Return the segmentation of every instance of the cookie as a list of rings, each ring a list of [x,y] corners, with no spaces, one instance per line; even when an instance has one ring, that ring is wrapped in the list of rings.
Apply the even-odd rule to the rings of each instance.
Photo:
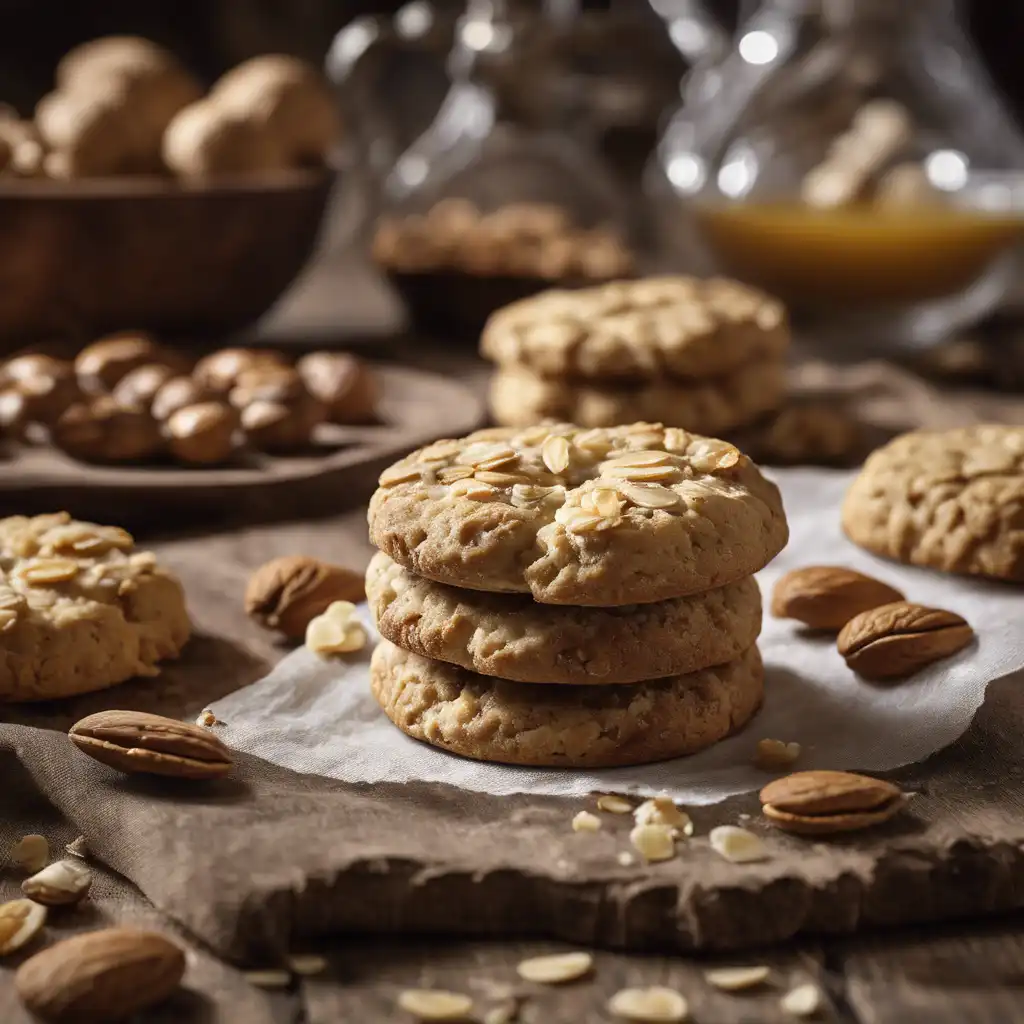
[[[529,426],[549,418],[570,421],[585,427],[615,426],[644,419],[716,436],[747,425],[782,405],[786,392],[785,365],[774,357],[750,362],[726,376],[682,384],[668,380],[622,386],[603,386],[587,380],[546,378],[520,367],[499,369],[490,380],[489,404],[494,421],[507,426]]]
[[[761,627],[761,599],[758,584],[750,577],[704,594],[657,603],[616,608],[580,608],[539,605],[526,595],[489,594],[446,586],[413,575],[379,552],[370,563],[366,578],[367,600],[381,635],[406,650],[486,675],[521,682],[585,685],[630,683],[686,673],[731,661],[755,643]]]
[[[643,422],[629,427],[583,430],[571,425],[544,425],[521,431],[501,427],[478,432],[460,440],[443,440],[414,452],[385,471],[369,506],[370,537],[374,545],[410,571],[441,583],[483,591],[531,593],[541,603],[599,606],[645,604],[712,590],[756,573],[782,549],[789,535],[778,489],[734,445]]]
[[[154,676],[160,660],[177,656],[191,633],[182,588],[178,580],[157,564],[152,553],[135,551],[131,536],[119,528],[74,521],[65,513],[28,518],[19,516],[0,520],[0,701],[32,701],[61,698],[106,688],[135,676]]]
[[[790,342],[785,307],[767,294],[730,280],[683,277],[664,277],[618,282],[576,291],[553,290],[518,302],[496,312],[487,323],[481,339],[481,353],[504,368],[521,367],[548,378],[582,377],[602,380],[679,378],[692,380],[725,375],[750,362],[782,358]]]
[[[763,666],[756,646],[726,665],[651,682],[607,686],[563,687],[497,680],[415,655],[383,640],[372,655],[370,671],[372,692],[391,721],[411,737],[468,758],[516,765],[582,768],[620,766],[672,759],[702,750],[743,727],[759,709],[763,694]]]
[[[899,561],[955,573],[985,576],[1024,583],[1024,426],[981,425],[936,432],[916,432],[900,436],[871,455],[846,495],[842,509],[842,524],[849,538],[867,550]]]

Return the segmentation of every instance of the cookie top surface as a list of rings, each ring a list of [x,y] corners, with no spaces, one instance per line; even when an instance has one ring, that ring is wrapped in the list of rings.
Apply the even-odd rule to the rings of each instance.
[[[874,552],[907,563],[953,572],[1024,582],[1024,426],[980,425],[939,432],[916,432],[900,436],[871,455],[845,497],[842,512],[843,528],[852,541]]]
[[[746,456],[730,444],[643,422],[627,427],[585,430],[568,424],[548,424],[521,430],[494,427],[459,440],[443,440],[414,452],[385,471],[369,506],[370,538],[377,547],[412,572],[440,582],[476,590],[530,593],[541,603],[599,606],[645,604],[715,589],[757,572],[781,550],[789,536],[779,492]]]
[[[514,303],[494,313],[482,333],[481,352],[502,366],[523,365],[543,376],[605,378],[699,378],[721,375],[758,356],[783,354],[789,345],[789,330],[784,305],[766,294],[731,280],[684,277],[663,277],[619,282],[573,291],[552,290]]]
[[[136,674],[153,674],[156,660],[175,655],[188,637],[189,625],[180,582],[156,563],[153,553],[135,551],[133,538],[123,529],[72,520],[66,513],[0,519],[0,699],[26,700],[67,696],[109,686]]]
[[[402,648],[485,675],[524,682],[584,685],[631,683],[690,672],[734,660],[755,642],[761,627],[761,599],[758,584],[750,577],[707,593],[669,601],[618,608],[582,608],[539,605],[526,595],[490,594],[447,586],[416,576],[379,552],[370,563],[366,578],[367,599],[380,634]]]
[[[567,687],[510,682],[481,676],[452,665],[420,657],[383,641],[373,653],[370,672],[372,690],[388,717],[406,734],[465,757],[502,763],[541,766],[592,767],[647,763],[696,753],[743,727],[760,707],[763,693],[763,666],[756,645],[728,665],[651,682],[613,686]]]

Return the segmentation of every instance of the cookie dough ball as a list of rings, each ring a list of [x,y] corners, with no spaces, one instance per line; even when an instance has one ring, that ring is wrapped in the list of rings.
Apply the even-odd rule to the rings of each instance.
[[[228,72],[214,86],[210,98],[220,108],[242,114],[265,127],[286,154],[290,165],[322,164],[341,136],[336,102],[325,79],[309,64],[290,56],[270,54],[252,58]]]
[[[207,99],[181,109],[167,127],[162,139],[162,159],[167,168],[182,179],[205,180],[227,175],[257,175],[280,169],[288,165],[286,155],[272,132],[246,112],[227,109]]]

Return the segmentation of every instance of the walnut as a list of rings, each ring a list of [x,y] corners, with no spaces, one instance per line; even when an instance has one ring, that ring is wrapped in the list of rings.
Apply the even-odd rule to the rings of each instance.
[[[166,421],[165,428],[171,453],[179,461],[190,464],[209,465],[225,461],[231,454],[234,448],[234,435],[238,420],[237,413],[227,404],[217,401],[210,401],[184,407],[175,411]]]
[[[302,639],[311,621],[326,611],[336,601],[360,602],[364,596],[364,578],[354,571],[304,556],[287,556],[272,560],[261,567],[250,578],[245,594],[245,608],[248,615],[265,628],[275,630],[292,639]]]
[[[153,458],[161,452],[163,443],[158,426],[148,414],[140,410],[121,406],[111,397],[104,396],[87,403],[78,403],[67,409],[57,422],[52,431],[53,443],[73,458],[84,461],[118,463],[143,461]]]
[[[342,424],[370,423],[375,421],[378,392],[377,382],[371,371],[363,361],[347,353],[313,352],[298,360],[297,369],[309,392],[326,406],[328,419],[332,422]]]

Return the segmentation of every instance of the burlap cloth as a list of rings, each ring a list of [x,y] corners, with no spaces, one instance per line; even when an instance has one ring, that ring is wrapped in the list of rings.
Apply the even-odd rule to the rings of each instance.
[[[272,962],[283,953],[345,933],[514,935],[528,933],[630,949],[734,946],[780,938],[794,930],[775,899],[755,901],[791,869],[808,882],[829,877],[831,856],[805,847],[765,869],[758,884],[726,899],[702,900],[731,869],[707,852],[668,865],[623,869],[602,844],[581,844],[567,825],[578,806],[555,798],[490,798],[437,785],[353,786],[293,773],[248,756],[240,758],[230,779],[203,787],[122,776],[88,760],[71,746],[63,730],[84,714],[106,707],[140,708],[191,719],[213,699],[260,677],[283,652],[241,612],[241,594],[251,569],[276,554],[304,552],[359,567],[369,559],[363,509],[357,507],[330,520],[166,539],[152,545],[183,578],[198,632],[180,662],[167,668],[161,677],[57,705],[0,707],[0,852],[28,831],[43,833],[55,848],[83,834],[98,876],[92,899],[78,912],[52,915],[51,936],[113,920],[143,921],[177,933],[194,951],[184,991],[150,1020],[221,1022],[283,1020],[279,997],[257,993],[223,959],[241,965]],[[984,419],[1021,422],[1024,405],[1018,399],[967,394],[941,395],[913,378],[884,367],[868,366],[839,372],[810,368],[801,377],[813,391],[842,391],[880,430]],[[871,871],[880,838],[848,847],[842,869],[853,876]],[[13,994],[9,970],[18,960],[0,966],[0,1022],[26,1021]],[[697,815],[698,832],[757,806],[745,796]],[[0,874],[0,898],[12,898],[20,879],[9,869]],[[820,907],[815,912],[828,931],[828,913]]]

